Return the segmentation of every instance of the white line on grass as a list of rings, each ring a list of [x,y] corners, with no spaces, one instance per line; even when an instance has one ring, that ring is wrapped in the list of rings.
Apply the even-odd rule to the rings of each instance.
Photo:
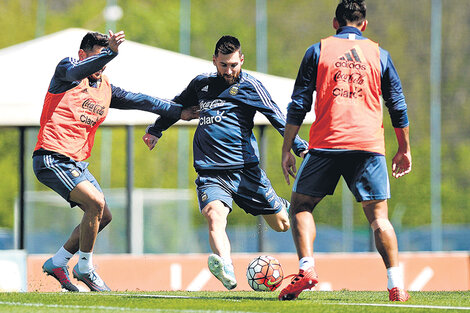
[[[196,299],[213,300],[230,301],[235,302],[239,302],[242,301],[238,299],[224,298],[210,298],[202,296],[186,296],[170,295],[148,294],[144,294],[122,293],[124,294],[118,293],[95,293],[94,296],[111,296],[132,297],[136,297],[157,298],[169,298],[190,299]],[[85,294],[83,293],[75,293],[78,294]]]
[[[0,305],[16,306],[33,307],[60,308],[58,309],[82,309],[105,310],[120,311],[124,312],[128,311],[133,312],[176,312],[199,313],[204,313],[208,312],[219,313],[242,313],[242,311],[238,311],[202,310],[171,309],[162,309],[140,308],[119,307],[103,306],[90,306],[70,305],[50,304],[36,303],[32,303],[10,302],[0,301]],[[243,313],[247,313],[244,310]]]
[[[462,310],[470,310],[470,307],[463,307],[441,306],[419,305],[396,304],[381,304],[361,303],[326,303],[324,304],[334,305],[355,306],[369,306],[390,307],[397,307],[416,308],[437,309],[442,309],[449,310],[447,309]]]
[[[191,299],[201,299],[201,297],[188,296],[168,295],[147,294],[131,294],[133,293],[125,294],[117,294],[113,293],[109,294],[105,293],[99,293],[99,295],[104,296],[120,296],[135,297],[139,297],[158,298],[172,298]]]

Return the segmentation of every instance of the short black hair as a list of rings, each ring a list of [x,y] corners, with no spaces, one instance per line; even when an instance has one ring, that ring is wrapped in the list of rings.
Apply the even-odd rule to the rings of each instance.
[[[365,0],[341,0],[336,9],[335,16],[338,21],[340,26],[345,26],[348,22],[355,23],[358,27],[366,18],[366,7]]]
[[[83,38],[80,45],[80,49],[85,50],[83,51],[88,51],[92,50],[95,45],[97,45],[103,47],[107,47],[109,43],[109,39],[107,35],[96,32],[88,32]]]
[[[214,54],[216,56],[220,53],[225,55],[228,54],[234,53],[234,52],[239,50],[241,55],[242,54],[241,50],[241,46],[240,42],[236,37],[228,35],[225,35],[220,38],[216,44]]]

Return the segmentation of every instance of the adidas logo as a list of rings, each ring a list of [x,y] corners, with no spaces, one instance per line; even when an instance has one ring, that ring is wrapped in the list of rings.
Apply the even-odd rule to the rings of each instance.
[[[365,64],[363,64],[363,60],[365,60],[365,58],[359,46],[354,46],[353,48],[347,51],[339,57],[339,61],[335,62],[335,67],[340,68],[345,68],[361,70],[366,70],[367,68]]]
[[[344,53],[345,54],[338,59],[343,60],[347,60],[353,62],[357,62],[361,63],[362,62],[360,57],[359,56],[357,51],[356,48],[354,48]]]
[[[208,85],[204,86],[201,90],[201,91],[206,92],[208,92]]]

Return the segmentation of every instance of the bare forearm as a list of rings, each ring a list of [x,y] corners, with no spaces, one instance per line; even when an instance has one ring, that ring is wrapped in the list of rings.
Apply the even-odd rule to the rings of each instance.
[[[401,152],[405,153],[409,153],[411,149],[410,147],[409,132],[409,126],[402,128],[395,128],[395,132],[398,143],[398,151]]]
[[[284,133],[284,139],[282,149],[282,151],[289,152],[292,148],[294,141],[295,138],[298,133],[300,126],[298,126],[290,124],[286,124],[286,125]]]

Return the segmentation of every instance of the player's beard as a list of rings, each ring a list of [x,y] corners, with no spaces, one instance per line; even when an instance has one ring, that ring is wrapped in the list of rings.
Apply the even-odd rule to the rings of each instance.
[[[237,82],[239,78],[240,74],[240,72],[237,73],[233,75],[223,75],[219,73],[217,74],[222,78],[223,78],[225,82],[229,85],[231,85]]]
[[[101,81],[102,75],[106,67],[103,67],[102,69],[94,73],[88,77],[89,81],[93,82],[100,81]]]

